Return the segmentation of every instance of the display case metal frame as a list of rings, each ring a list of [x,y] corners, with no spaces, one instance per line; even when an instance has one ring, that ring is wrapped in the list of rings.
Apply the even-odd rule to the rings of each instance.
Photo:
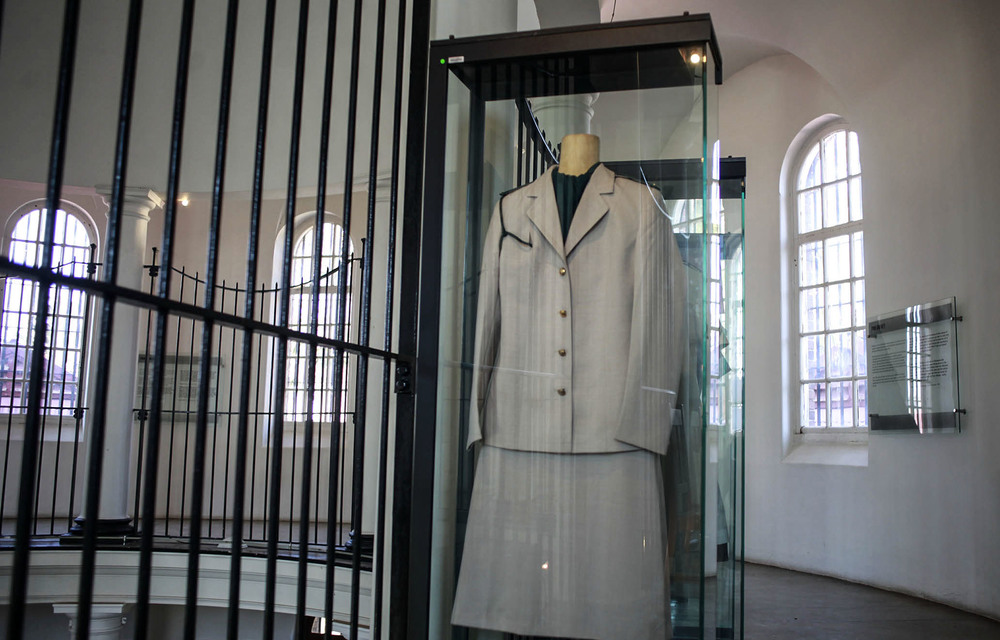
[[[703,47],[711,50],[715,84],[722,84],[722,59],[710,16],[703,14],[657,19],[445,40],[431,42],[428,76],[420,278],[416,368],[414,373],[415,411],[410,519],[409,620],[407,638],[428,638],[430,610],[432,535],[440,337],[443,211],[445,196],[445,159],[447,144],[449,76],[454,75],[470,90],[466,207],[479,207],[482,203],[485,114],[487,102],[565,94],[692,85],[694,81],[689,67],[675,54],[680,47]],[[709,179],[702,159],[687,162],[662,162],[663,175],[680,181],[687,172],[695,171],[701,185]],[[729,184],[739,183],[741,200],[745,163],[740,158],[724,161]],[[648,72],[637,78],[635,71],[637,55]],[[467,238],[482,232],[482,228],[466,229]],[[546,67],[559,73],[545,74]]]

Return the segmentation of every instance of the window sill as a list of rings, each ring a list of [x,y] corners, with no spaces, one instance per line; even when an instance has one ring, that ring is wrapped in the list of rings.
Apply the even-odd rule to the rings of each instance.
[[[823,465],[853,467],[868,467],[868,436],[866,432],[862,434],[851,434],[850,438],[809,435],[796,435],[793,441],[792,445],[782,462],[790,464],[800,464]]]

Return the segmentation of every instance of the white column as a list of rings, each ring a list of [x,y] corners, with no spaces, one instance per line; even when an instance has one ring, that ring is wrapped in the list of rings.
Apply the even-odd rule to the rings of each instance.
[[[96,358],[91,359],[91,394],[94,393],[94,381],[98,375],[106,377],[108,385],[103,466],[98,524],[98,532],[102,535],[123,535],[135,531],[129,513],[129,489],[132,483],[130,468],[131,440],[133,429],[133,403],[135,395],[138,351],[139,310],[136,306],[118,303],[115,310],[109,366],[106,371],[96,371]],[[150,211],[163,205],[163,200],[149,188],[126,188],[119,228],[120,243],[117,258],[118,269],[117,284],[132,289],[143,289],[147,226]],[[98,187],[98,192],[110,206],[110,188]],[[100,321],[100,306],[96,306],[94,318],[98,325]],[[82,515],[73,529],[76,533],[81,531]],[[96,399],[91,395],[90,407],[96,406]],[[93,418],[92,408],[87,417]],[[105,258],[105,270],[109,266]]]
[[[91,606],[91,619],[88,637],[92,639],[108,639],[119,640],[121,636],[121,629],[126,622],[124,614],[128,604],[96,604]],[[69,619],[69,640],[75,638],[77,622],[77,604],[53,604],[54,613],[66,615]]]

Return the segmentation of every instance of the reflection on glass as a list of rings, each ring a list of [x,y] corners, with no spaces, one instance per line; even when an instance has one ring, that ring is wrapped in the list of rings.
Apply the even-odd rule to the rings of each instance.
[[[831,427],[849,427],[853,426],[854,418],[854,411],[852,393],[852,384],[849,380],[842,382],[830,382],[830,391]]]
[[[826,294],[827,302],[828,320],[828,326],[829,330],[843,329],[851,326],[851,287],[849,283],[843,283],[828,286]]]
[[[831,185],[824,186],[823,190],[824,226],[828,228],[842,224],[847,222],[849,218],[849,205],[847,184],[844,182],[839,182]]]
[[[859,231],[852,234],[852,262],[853,276],[859,278],[864,276],[864,249],[863,232]]]
[[[801,378],[811,380],[826,378],[825,335],[814,335],[801,338],[800,352],[801,356]]]
[[[828,335],[828,369],[829,377],[834,378],[850,377],[852,374],[853,355],[852,342],[852,332],[837,332]]]
[[[857,376],[867,376],[866,340],[865,329],[854,331],[855,339],[855,370]]]
[[[802,290],[800,296],[800,332],[812,332],[824,330],[824,318],[825,314],[824,289],[819,287]]]
[[[829,182],[847,177],[847,163],[846,132],[840,131],[823,139],[822,144],[822,161],[824,182]]]
[[[868,423],[867,398],[867,384],[866,380],[858,380],[856,383],[856,392],[858,411],[858,426],[863,427],[869,426]]]
[[[850,278],[850,269],[851,265],[850,258],[849,236],[847,234],[825,240],[826,271],[826,282],[833,282]]]
[[[854,282],[854,326],[865,326],[866,319],[865,314],[865,284],[864,280],[859,280]]]
[[[799,248],[799,281],[800,286],[808,286],[822,283],[824,281],[823,274],[823,251],[822,242],[803,243]]]
[[[798,221],[799,233],[807,233],[820,229],[822,225],[822,204],[820,198],[820,192],[817,188],[799,193],[798,200]]]
[[[826,384],[808,384],[802,385],[800,396],[801,400],[801,420],[803,426],[812,428],[823,427],[827,426],[826,395]]]
[[[861,188],[862,187],[861,176],[851,179],[849,183],[850,195],[850,217],[852,221],[862,220],[863,216],[863,212]]]

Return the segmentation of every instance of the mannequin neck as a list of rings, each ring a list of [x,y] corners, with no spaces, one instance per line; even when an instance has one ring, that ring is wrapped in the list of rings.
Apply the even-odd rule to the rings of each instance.
[[[578,176],[583,174],[599,161],[600,155],[599,149],[600,143],[598,136],[590,134],[569,134],[562,139],[560,161],[557,172],[567,175]]]

